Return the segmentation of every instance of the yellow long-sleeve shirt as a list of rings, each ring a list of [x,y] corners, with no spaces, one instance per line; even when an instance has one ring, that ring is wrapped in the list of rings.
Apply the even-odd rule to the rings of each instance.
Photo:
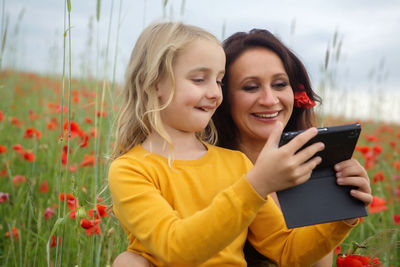
[[[174,160],[171,168],[168,164],[168,159],[147,151],[139,145],[112,162],[109,172],[109,183],[114,205],[114,211],[127,234],[129,242],[128,250],[142,255],[158,266],[246,266],[243,254],[243,246],[249,231],[249,239],[255,248],[281,266],[308,266],[330,251],[345,238],[352,227],[342,222],[337,222],[289,230],[286,227],[281,213],[271,198],[265,200],[259,196],[248,182],[245,176],[252,166],[251,162],[240,152],[207,145],[208,151],[202,158],[195,160]]]

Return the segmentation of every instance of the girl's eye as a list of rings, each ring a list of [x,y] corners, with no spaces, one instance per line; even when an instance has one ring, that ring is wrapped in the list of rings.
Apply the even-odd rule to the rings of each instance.
[[[223,84],[222,80],[218,80],[215,82],[219,85],[218,86],[222,87],[223,85]]]
[[[242,90],[247,91],[251,91],[255,90],[259,88],[259,86],[254,84],[255,85],[244,85],[242,88]]]
[[[200,83],[204,81],[204,79],[202,78],[195,78],[191,80],[196,83]]]

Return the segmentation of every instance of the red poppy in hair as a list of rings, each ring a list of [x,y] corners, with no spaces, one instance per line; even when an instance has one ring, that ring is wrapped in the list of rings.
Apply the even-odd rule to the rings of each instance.
[[[304,108],[306,109],[314,107],[317,104],[311,99],[310,99],[305,91],[305,88],[303,84],[299,84],[299,88],[303,91],[295,91],[294,94],[294,106],[298,108]]]

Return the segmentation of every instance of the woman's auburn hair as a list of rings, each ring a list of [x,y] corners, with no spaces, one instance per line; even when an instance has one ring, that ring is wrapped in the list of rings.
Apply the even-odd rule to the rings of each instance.
[[[238,139],[239,131],[231,116],[231,106],[228,91],[230,86],[228,82],[230,73],[230,67],[238,57],[248,50],[256,48],[264,48],[272,51],[280,58],[288,75],[290,84],[294,92],[297,91],[305,90],[309,98],[317,102],[321,103],[321,99],[312,89],[309,76],[303,64],[293,52],[283,44],[280,40],[267,30],[259,29],[254,29],[249,32],[239,32],[232,35],[223,42],[223,46],[226,56],[225,75],[223,79],[223,101],[221,105],[214,114],[213,118],[218,134],[218,145],[230,149],[238,149]],[[315,125],[315,114],[313,109],[307,109],[294,107],[293,111],[284,131],[292,131],[306,129]],[[301,83],[305,88],[300,88]]]
[[[171,140],[162,123],[160,115],[160,111],[166,107],[171,101],[174,95],[175,89],[175,82],[173,70],[173,65],[179,53],[186,45],[195,40],[202,39],[213,41],[219,44],[221,44],[215,36],[199,27],[188,25],[178,22],[167,22],[163,23],[154,23],[145,28],[139,37],[133,49],[125,76],[125,81],[122,92],[122,104],[117,121],[115,141],[112,154],[110,159],[115,159],[127,152],[136,145],[141,144],[152,131],[156,132],[164,139],[171,149],[173,149]],[[172,90],[168,100],[165,104],[161,106],[157,97],[156,88],[158,82],[164,77],[168,77],[171,81]],[[209,124],[202,132],[196,133],[200,139],[215,144],[217,133],[211,120]]]

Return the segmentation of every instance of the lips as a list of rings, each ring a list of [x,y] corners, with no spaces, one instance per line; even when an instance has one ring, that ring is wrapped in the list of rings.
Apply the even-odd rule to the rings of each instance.
[[[202,111],[209,112],[209,111],[213,111],[215,110],[215,106],[199,106],[201,107],[196,107],[196,109],[198,109]]]

